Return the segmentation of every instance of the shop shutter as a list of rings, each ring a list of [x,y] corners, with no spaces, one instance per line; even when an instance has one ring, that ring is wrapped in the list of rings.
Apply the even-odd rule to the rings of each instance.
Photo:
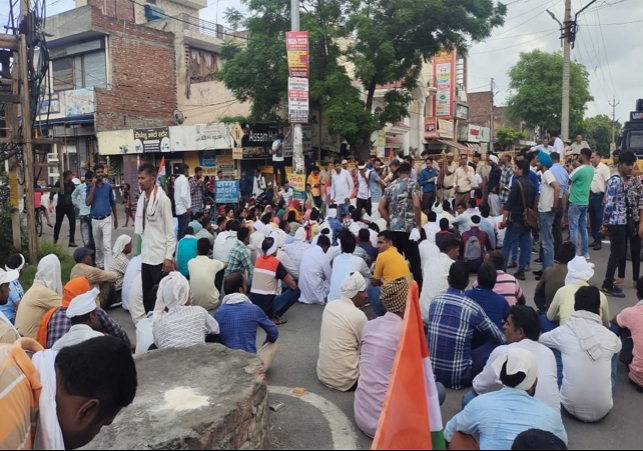
[[[52,65],[53,71],[53,91],[64,91],[74,89],[74,79],[73,62],[72,58],[63,58],[65,59],[55,60]]]

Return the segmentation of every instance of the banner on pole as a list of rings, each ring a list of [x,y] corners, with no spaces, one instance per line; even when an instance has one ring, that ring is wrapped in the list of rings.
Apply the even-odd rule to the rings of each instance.
[[[288,60],[290,77],[295,77],[308,78],[309,74],[309,36],[307,31],[299,31],[295,32],[286,32],[286,40]]]
[[[307,123],[309,116],[309,83],[307,78],[302,78],[290,77],[288,83],[289,113],[289,118],[291,123]]]

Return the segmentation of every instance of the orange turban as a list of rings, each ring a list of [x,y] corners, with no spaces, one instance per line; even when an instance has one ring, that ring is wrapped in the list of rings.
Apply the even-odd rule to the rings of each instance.
[[[64,286],[62,298],[62,307],[67,309],[73,298],[87,292],[91,289],[88,279],[84,277],[80,277],[71,280]],[[50,320],[53,315],[60,307],[55,307],[57,308],[50,309],[40,322],[37,333],[36,340],[45,348],[47,347],[48,331],[48,325]]]

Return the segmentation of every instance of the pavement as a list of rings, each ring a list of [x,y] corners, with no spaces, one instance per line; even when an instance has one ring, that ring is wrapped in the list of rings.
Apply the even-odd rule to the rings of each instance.
[[[323,306],[296,304],[284,316],[288,323],[280,326],[279,351],[267,375],[272,401],[281,401],[285,406],[272,414],[273,449],[287,450],[294,449],[370,449],[372,440],[359,431],[354,422],[353,405],[354,394],[335,391],[322,385],[316,377],[316,367]],[[585,424],[564,416],[563,420],[569,437],[569,449],[640,449],[641,441],[639,434],[642,394],[637,392],[628,380],[626,367],[619,362],[616,391],[613,411],[599,424]],[[606,268],[609,252],[609,244],[604,244],[601,251],[590,251],[591,260],[596,266],[592,283],[600,287]],[[625,299],[608,298],[611,317],[623,309],[636,304],[635,290],[630,280],[624,287]],[[441,410],[444,424],[460,410],[462,396],[466,391],[448,390],[447,398]],[[122,325],[134,342],[136,334],[129,313],[120,308],[109,310],[109,315]],[[533,294],[537,283],[531,273],[527,273],[527,280],[521,283],[529,304],[534,307]],[[113,242],[123,233],[133,236],[133,227],[120,227],[112,235]],[[61,234],[60,241],[71,254],[74,249],[66,247],[68,232],[66,219]],[[52,239],[52,229],[45,227],[42,239]],[[293,388],[302,388],[307,392],[300,396],[292,394]],[[376,317],[369,306],[364,310],[370,319]],[[257,343],[262,343],[265,336],[260,329]],[[119,211],[120,225],[124,224],[124,211]],[[631,280],[631,266],[628,262],[627,277]],[[532,270],[540,269],[540,265],[532,264]],[[76,241],[79,245],[83,242],[78,234]]]

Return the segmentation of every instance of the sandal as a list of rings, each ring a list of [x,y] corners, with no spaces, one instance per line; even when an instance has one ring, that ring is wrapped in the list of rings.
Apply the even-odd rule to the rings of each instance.
[[[288,322],[285,319],[278,317],[275,316],[275,317],[270,320],[274,323],[274,324],[278,326],[278,325],[282,325]]]

